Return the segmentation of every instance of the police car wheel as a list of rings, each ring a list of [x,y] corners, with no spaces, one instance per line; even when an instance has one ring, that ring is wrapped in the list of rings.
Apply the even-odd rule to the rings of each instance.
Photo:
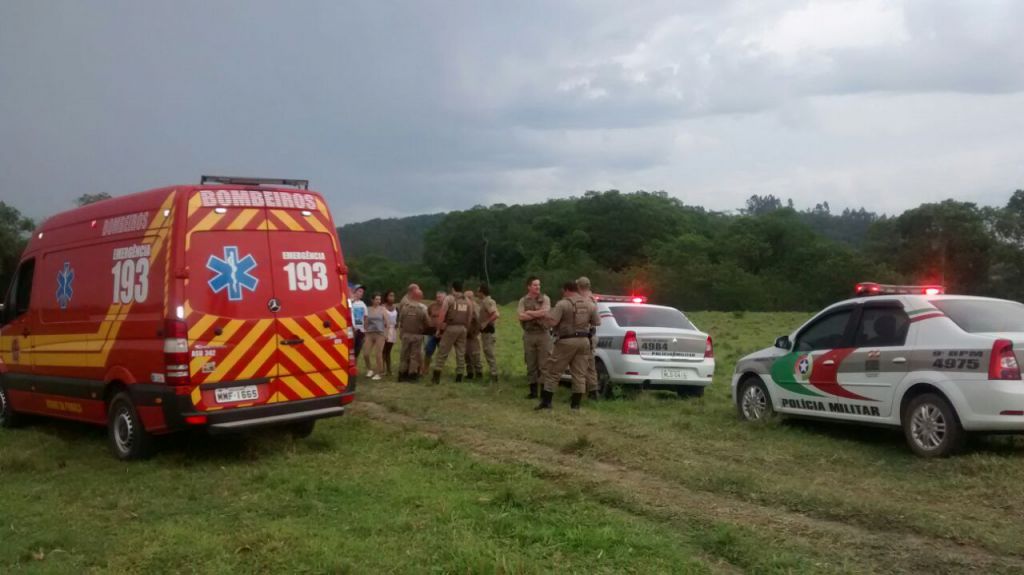
[[[5,428],[11,428],[15,427],[19,424],[21,419],[19,415],[12,410],[6,390],[0,385],[0,427]]]
[[[945,398],[937,394],[927,393],[914,398],[907,406],[903,419],[903,428],[908,445],[917,455],[925,457],[943,457],[953,454],[962,446],[965,434],[953,408]]]
[[[596,373],[598,384],[598,391],[601,396],[606,399],[612,399],[614,395],[614,391],[609,372],[601,360],[597,360],[595,363],[596,367]]]
[[[152,455],[153,449],[152,437],[145,430],[137,411],[128,394],[123,391],[114,396],[109,405],[108,414],[108,437],[111,450],[118,459],[125,460],[144,459]]]
[[[742,419],[748,421],[762,421],[773,416],[774,412],[771,400],[766,387],[762,380],[757,377],[751,377],[742,382],[739,391],[737,405],[738,416]]]
[[[303,439],[309,437],[313,432],[315,428],[316,420],[309,420],[291,424],[289,427],[289,431],[292,436],[298,439]]]

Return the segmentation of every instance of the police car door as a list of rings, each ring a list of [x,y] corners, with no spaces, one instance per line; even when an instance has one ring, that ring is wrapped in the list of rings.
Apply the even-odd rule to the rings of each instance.
[[[866,302],[861,310],[854,341],[855,351],[845,360],[840,368],[839,379],[844,388],[863,399],[855,399],[844,405],[844,409],[853,409],[851,415],[874,417],[890,417],[892,408],[892,399],[895,388],[902,382],[908,371],[908,356],[907,339],[911,320],[898,300]]]
[[[775,406],[779,411],[820,415],[828,415],[830,402],[842,391],[837,381],[838,370],[846,357],[853,351],[852,342],[853,329],[857,308],[852,305],[827,311],[802,328],[796,336],[791,352],[775,361],[770,374],[777,388],[772,391],[779,396]]]

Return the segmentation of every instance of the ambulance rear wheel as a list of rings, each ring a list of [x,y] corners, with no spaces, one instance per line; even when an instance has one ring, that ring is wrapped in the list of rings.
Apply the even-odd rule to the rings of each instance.
[[[939,394],[925,393],[912,399],[908,405],[902,419],[904,432],[908,445],[919,456],[930,458],[945,457],[958,451],[964,443],[965,435],[955,411],[949,402]]]
[[[20,423],[22,418],[18,414],[13,411],[6,390],[0,385],[0,428],[12,428],[18,426]]]
[[[740,418],[747,421],[762,421],[770,418],[775,414],[770,396],[764,383],[759,377],[752,376],[743,380],[740,384],[737,396],[737,410]]]
[[[292,436],[299,439],[307,438],[312,434],[315,428],[316,420],[307,420],[291,424],[289,427],[289,431]]]
[[[115,395],[109,404],[108,415],[108,437],[110,449],[119,460],[135,460],[147,458],[153,454],[154,448],[153,439],[146,431],[135,407],[129,395],[123,391]]]

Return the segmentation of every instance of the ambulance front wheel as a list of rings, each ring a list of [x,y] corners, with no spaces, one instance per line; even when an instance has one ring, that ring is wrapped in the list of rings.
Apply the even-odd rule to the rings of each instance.
[[[313,432],[315,428],[316,420],[307,420],[291,424],[289,431],[293,437],[300,439],[309,437]]]
[[[13,428],[20,424],[20,415],[14,412],[11,406],[6,390],[0,384],[0,428]]]
[[[116,457],[121,460],[135,460],[147,458],[153,454],[154,446],[152,437],[146,431],[135,407],[129,395],[123,391],[115,395],[109,404],[108,415],[108,437],[111,450]]]

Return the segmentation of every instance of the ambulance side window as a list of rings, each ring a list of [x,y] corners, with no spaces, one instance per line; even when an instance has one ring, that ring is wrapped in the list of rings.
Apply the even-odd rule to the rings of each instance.
[[[861,315],[860,323],[856,332],[855,347],[889,347],[905,345],[906,338],[911,320],[899,304],[886,306],[865,306]]]
[[[22,263],[19,267],[6,301],[3,316],[3,323],[6,323],[18,317],[27,312],[29,308],[35,263],[35,259],[29,259]]]
[[[852,309],[845,309],[830,314],[817,320],[808,326],[798,335],[795,350],[800,351],[810,351],[846,347],[846,336],[848,324],[852,313]]]

